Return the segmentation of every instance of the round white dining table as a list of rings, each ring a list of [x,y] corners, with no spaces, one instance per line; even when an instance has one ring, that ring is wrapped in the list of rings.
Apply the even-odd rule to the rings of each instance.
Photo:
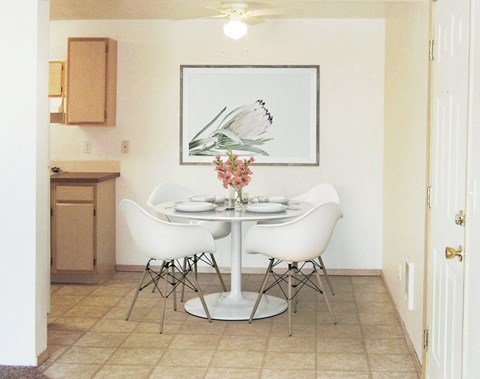
[[[247,211],[245,206],[238,206],[233,210],[226,210],[223,205],[218,205],[215,210],[206,212],[192,212],[176,211],[175,202],[169,202],[160,204],[155,207],[156,213],[164,216],[195,220],[216,221],[230,221],[232,226],[231,237],[231,284],[229,292],[214,293],[204,296],[212,319],[223,320],[248,320],[258,295],[257,292],[242,291],[242,222],[247,221],[257,221],[294,218],[302,215],[315,205],[305,202],[296,201],[289,204],[284,212],[258,213]],[[256,311],[255,319],[267,318],[284,312],[287,308],[287,302],[283,299],[269,295],[264,295]],[[196,316],[206,318],[205,312],[198,296],[186,302],[184,306],[186,312]]]

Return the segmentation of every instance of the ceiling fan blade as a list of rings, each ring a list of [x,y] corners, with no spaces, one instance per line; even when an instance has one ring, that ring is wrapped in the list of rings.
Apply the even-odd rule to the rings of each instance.
[[[245,15],[239,19],[249,25],[256,25],[265,22],[265,20],[257,16]]]
[[[285,8],[272,8],[268,9],[253,9],[249,11],[253,16],[284,16],[289,14],[289,10]]]

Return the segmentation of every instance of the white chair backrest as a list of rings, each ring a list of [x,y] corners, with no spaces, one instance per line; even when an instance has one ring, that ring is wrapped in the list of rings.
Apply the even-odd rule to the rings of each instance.
[[[301,262],[317,258],[323,253],[329,242],[337,221],[343,216],[338,204],[331,202],[317,205],[307,213],[291,221],[280,224],[267,224],[257,225],[251,228],[247,234],[245,244],[245,248],[248,253],[258,253],[286,261],[291,262]]]
[[[172,201],[184,200],[188,200],[193,194],[191,191],[174,182],[162,182],[154,189],[147,200],[147,205],[152,208],[161,203]]]
[[[315,204],[319,204],[328,202],[332,202],[340,205],[340,199],[336,190],[333,185],[326,183],[322,183],[312,188],[306,192],[293,198],[294,200],[303,201],[309,202]]]
[[[184,257],[202,253],[213,253],[215,250],[215,244],[213,238],[209,232],[201,226],[185,224],[179,224],[163,221],[153,216],[131,200],[122,199],[119,206],[120,211],[126,219],[131,236],[136,246],[148,257],[163,260],[179,259]]]

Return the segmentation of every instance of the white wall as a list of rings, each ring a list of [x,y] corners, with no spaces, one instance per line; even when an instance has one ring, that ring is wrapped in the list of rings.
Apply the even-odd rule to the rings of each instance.
[[[288,196],[298,194],[321,182],[331,182],[338,188],[345,216],[338,225],[325,258],[326,266],[333,268],[381,269],[382,228],[384,45],[384,19],[325,19],[321,20],[272,20],[250,28],[246,52],[244,42],[233,42],[222,37],[222,21],[177,21],[159,20],[137,21],[51,21],[50,59],[66,58],[67,36],[106,36],[118,40],[118,69],[117,126],[113,128],[62,126],[51,126],[51,158],[55,160],[108,159],[121,159],[121,177],[117,181],[117,199],[130,198],[142,204],[156,184],[163,180],[175,180],[201,193],[223,190],[211,166],[179,166],[179,65],[184,64],[320,64],[320,167],[253,167],[254,175],[247,191],[251,194],[282,194]],[[117,264],[143,264],[143,258],[134,252],[123,220],[117,220]],[[219,266],[229,266],[228,241],[219,241]],[[262,267],[266,264],[260,257],[245,257],[243,265]],[[130,154],[120,154],[120,140],[130,140]],[[86,140],[92,140],[92,155],[82,154],[82,143]]]
[[[384,222],[383,273],[398,310],[413,343],[418,357],[422,359],[424,265],[425,253],[425,206],[427,179],[427,132],[428,14],[428,5],[411,4],[413,5],[391,5],[386,19],[386,45],[385,128],[384,193]],[[408,310],[405,294],[405,265],[407,261],[414,264],[413,310]]]
[[[38,356],[47,349],[47,309],[49,297],[49,189],[48,160],[48,99],[47,95],[48,57],[48,25],[49,3],[44,0],[4,0],[0,5],[0,45],[3,52],[8,52],[0,62],[0,81],[4,95],[0,104],[1,120],[0,139],[3,143],[1,151],[0,168],[2,175],[1,197],[3,201],[0,216],[0,249],[2,260],[0,267],[0,365],[36,365]]]

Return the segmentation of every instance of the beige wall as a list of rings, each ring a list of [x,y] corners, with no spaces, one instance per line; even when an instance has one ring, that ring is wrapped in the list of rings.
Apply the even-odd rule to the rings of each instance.
[[[340,194],[344,217],[338,225],[325,258],[326,266],[334,268],[380,269],[382,256],[384,57],[384,19],[325,19],[321,20],[272,20],[249,29],[248,44],[223,39],[221,21],[175,21],[161,20],[139,21],[51,21],[51,59],[66,57],[66,42],[68,36],[107,36],[118,40],[118,67],[117,126],[113,128],[51,126],[51,158],[55,160],[106,159],[121,159],[121,177],[117,182],[117,199],[130,198],[142,204],[156,184],[163,180],[175,180],[201,193],[223,191],[212,166],[179,166],[179,65],[187,64],[320,64],[320,167],[255,167],[252,181],[248,188],[250,194],[281,194],[289,196],[298,194],[321,182],[333,182]],[[143,264],[145,259],[134,251],[124,222],[120,218],[117,222],[117,264]],[[229,266],[228,240],[219,242],[217,258],[220,266]],[[264,267],[266,261],[260,257],[244,256],[244,265],[248,267]],[[130,154],[120,154],[120,140],[130,140]],[[92,155],[82,154],[82,142],[92,140]]]
[[[425,256],[425,206],[427,179],[427,110],[428,30],[428,6],[415,4],[402,6],[396,5],[390,6],[386,19],[385,104],[384,177],[383,244],[383,271],[386,282],[420,359],[422,355],[424,262]],[[413,283],[413,309],[408,311],[405,293],[405,262],[413,263],[414,268]]]

